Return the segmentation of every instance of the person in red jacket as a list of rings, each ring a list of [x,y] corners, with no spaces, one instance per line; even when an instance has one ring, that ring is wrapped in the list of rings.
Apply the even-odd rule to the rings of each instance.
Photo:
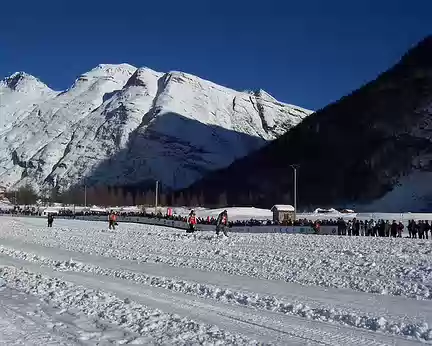
[[[113,211],[109,214],[108,218],[109,222],[109,229],[111,229],[115,230],[116,220],[117,220],[116,215]]]
[[[191,233],[195,232],[196,228],[197,221],[196,216],[194,211],[192,210],[189,215],[188,220],[189,230],[188,228],[187,233]]]

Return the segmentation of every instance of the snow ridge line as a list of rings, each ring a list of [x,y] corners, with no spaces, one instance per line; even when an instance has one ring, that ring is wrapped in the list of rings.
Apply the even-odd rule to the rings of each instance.
[[[274,263],[279,258],[284,256],[277,253],[271,254],[250,253],[249,249],[236,249],[236,254],[228,254],[230,261],[238,259],[242,262],[242,266],[227,266],[225,261],[215,261],[215,255],[224,259],[225,248],[219,248],[214,253],[214,248],[206,249],[206,245],[200,249],[200,253],[191,252],[187,245],[200,240],[213,240],[208,234],[196,235],[192,238],[185,234],[175,233],[162,236],[172,244],[175,240],[176,246],[168,251],[170,255],[155,253],[151,245],[134,242],[134,255],[129,254],[132,247],[128,247],[133,239],[142,237],[142,232],[127,231],[127,241],[115,244],[110,243],[115,239],[101,239],[100,235],[101,231],[89,231],[86,236],[98,237],[93,241],[78,241],[76,232],[69,233],[62,230],[55,230],[50,234],[38,229],[32,230],[28,229],[38,235],[32,240],[44,246],[88,253],[94,253],[100,256],[111,258],[134,260],[152,263],[164,263],[172,266],[205,270],[219,271],[230,274],[243,275],[254,277],[322,287],[345,288],[367,293],[401,296],[413,299],[432,300],[431,284],[400,278],[383,277],[379,275],[370,276],[348,273],[341,273],[337,270],[344,270],[350,263],[344,263],[344,267],[334,267],[328,260],[330,254],[321,262],[327,262],[325,266],[314,268],[314,260],[302,256],[290,256],[282,262]],[[366,273],[378,273],[383,270],[371,260]],[[224,243],[224,246],[237,245],[234,239],[230,238]],[[301,242],[312,242],[311,237],[303,236]],[[148,232],[148,236],[161,237],[158,233]],[[210,258],[205,258],[204,250],[209,251]],[[117,233],[112,233],[115,237],[124,235]],[[219,245],[218,241],[210,243]],[[178,243],[185,240],[189,243]],[[107,242],[108,247],[102,246]]]
[[[392,267],[392,277],[385,276],[383,272],[377,272],[373,270],[376,268],[375,261],[378,259],[388,259],[383,255],[379,254],[375,255],[361,266],[355,263],[350,263],[349,260],[352,255],[351,251],[344,249],[339,259],[345,265],[338,269],[342,272],[333,272],[329,275],[334,279],[341,278],[349,279],[350,282],[354,282],[356,278],[360,278],[363,282],[367,282],[370,289],[365,289],[364,285],[360,288],[359,284],[347,286],[342,279],[342,286],[324,284],[325,287],[348,288],[357,290],[368,293],[383,294],[388,294],[396,296],[405,296],[409,298],[420,299],[432,299],[432,282],[428,283],[426,279],[418,274],[419,269],[427,273],[431,272],[430,266],[424,264],[418,265],[418,262],[426,263],[428,259],[426,255],[422,254],[416,254],[417,261],[413,261],[412,265],[415,265],[417,270],[414,274],[409,271],[414,268],[400,265]],[[254,268],[260,267],[266,275],[270,270],[267,266],[271,266],[273,272],[286,272],[286,265],[291,271],[297,274],[304,273],[297,276],[290,273],[291,277],[279,277],[275,279],[303,284],[322,286],[321,281],[317,284],[313,281],[301,281],[308,279],[304,277],[307,274],[314,273],[318,276],[329,276],[326,266],[333,263],[338,264],[340,263],[329,258],[323,259],[321,263],[317,263],[312,260],[304,257],[301,262],[292,260],[302,257],[293,254],[298,253],[299,255],[304,253],[304,249],[297,250],[290,247],[289,253],[279,250],[274,250],[269,254],[251,253],[248,245],[247,251],[231,253],[230,263],[244,263],[246,258],[253,258],[253,262]],[[202,253],[196,255],[179,255],[170,253],[170,257],[193,258],[197,258],[213,262],[215,253],[213,252],[207,255]],[[169,241],[173,238],[164,233],[151,234],[162,240]],[[377,282],[383,285],[382,279],[388,282],[384,291],[375,288]],[[209,235],[198,236],[194,235],[194,240],[204,239],[207,240],[213,240]],[[401,285],[407,289],[411,293],[407,294],[401,289],[394,286]],[[361,270],[367,269],[371,275],[366,275]],[[318,264],[325,264],[325,269],[324,274],[322,268]],[[146,251],[146,254],[159,255],[150,251]],[[274,279],[272,276],[263,276],[267,279]],[[413,293],[412,287],[416,287],[416,294]],[[129,233],[135,233],[139,236],[139,232],[129,231]],[[159,256],[155,262],[160,262]]]
[[[359,315],[347,312],[340,309],[320,307],[312,308],[302,303],[288,303],[273,296],[262,296],[248,292],[243,292],[220,288],[212,285],[202,284],[187,281],[136,273],[128,270],[115,270],[71,260],[67,261],[58,261],[38,255],[15,250],[0,246],[0,252],[14,258],[49,266],[58,271],[65,271],[84,272],[113,277],[174,291],[220,301],[230,304],[246,306],[261,310],[267,310],[279,313],[292,315],[314,320],[340,324],[345,326],[349,326],[372,331],[413,338],[424,341],[432,341],[432,330],[427,323],[408,323],[388,321],[384,318],[365,315]]]
[[[87,289],[56,278],[51,278],[12,267],[1,267],[0,276],[7,280],[7,286],[39,297],[46,302],[64,310],[71,309],[78,309],[87,315],[106,320],[118,325],[127,330],[140,335],[133,343],[146,344],[156,341],[157,344],[173,344],[204,343],[238,345],[254,345],[259,343],[242,336],[233,335],[214,326],[197,323],[187,318],[165,313],[156,309],[150,309],[127,299],[122,300],[111,294],[99,290]]]

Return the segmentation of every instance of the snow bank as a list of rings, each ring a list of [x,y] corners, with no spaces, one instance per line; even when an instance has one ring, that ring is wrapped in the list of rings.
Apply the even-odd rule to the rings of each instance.
[[[11,267],[2,267],[0,271],[0,275],[14,288],[39,297],[43,300],[65,311],[72,309],[81,311],[90,316],[97,317],[94,324],[98,324],[98,320],[107,321],[119,325],[124,329],[142,336],[133,340],[118,340],[119,343],[147,344],[152,343],[164,344],[183,343],[201,344],[205,343],[222,344],[258,344],[241,336],[233,335],[214,326],[199,324],[186,318],[156,310],[147,308],[128,299],[121,299],[111,294],[98,290],[87,289],[61,280],[47,277]]]
[[[209,299],[213,299],[232,304],[251,307],[301,317],[305,317],[313,320],[330,322],[368,330],[379,331],[397,335],[408,336],[416,335],[417,339],[432,340],[432,330],[427,323],[409,323],[398,321],[392,321],[380,316],[363,315],[335,307],[309,307],[307,302],[292,301],[288,302],[274,296],[254,294],[246,291],[238,291],[234,289],[224,289],[211,285],[167,278],[159,276],[152,276],[122,269],[113,270],[78,262],[72,259],[65,261],[58,261],[20,251],[0,247],[0,253],[17,258],[26,260],[46,266],[50,266],[60,271],[68,271],[85,272],[109,276],[137,282],[142,284],[197,296]],[[99,317],[108,317],[109,315],[99,313]],[[133,331],[137,331],[133,328],[127,327]]]
[[[127,302],[102,288],[107,286],[102,283],[99,290],[84,288],[92,277],[97,284],[106,281],[116,287],[133,283],[140,287],[162,290],[162,296],[181,294],[191,300],[206,299],[204,304],[216,310],[216,302],[225,306],[223,314],[236,307],[256,309],[259,315],[271,312],[276,320],[289,315],[295,318],[326,322],[322,327],[329,324],[353,327],[357,330],[378,331],[383,334],[417,339],[424,342],[431,340],[432,311],[430,303],[432,299],[432,254],[429,241],[404,239],[360,237],[318,237],[278,234],[231,234],[229,239],[222,241],[208,231],[190,235],[180,231],[160,227],[121,223],[115,232],[107,232],[105,222],[84,222],[73,220],[56,220],[53,229],[47,228],[43,219],[3,217],[0,227],[0,252],[2,258],[21,263],[24,268],[30,263],[36,271],[58,273],[57,279],[15,268],[3,268],[0,273],[9,285],[47,299],[65,309],[78,308],[86,312],[115,322],[135,332],[170,343],[186,337],[195,342],[247,343],[245,339],[202,324],[157,311],[158,319],[153,323],[160,324],[165,331],[151,329],[147,322],[154,310],[145,307],[131,299]],[[73,277],[83,283],[83,288],[59,279]]]
[[[172,266],[193,268],[303,284],[327,287],[348,288],[364,292],[402,296],[418,299],[432,300],[432,254],[427,241],[406,239],[359,237],[325,237],[282,234],[232,234],[226,242],[222,243],[209,232],[202,232],[190,236],[183,232],[156,226],[147,226],[135,224],[121,224],[115,233],[106,233],[106,222],[89,222],[62,220],[56,220],[53,229],[46,228],[45,221],[38,219],[14,219],[5,217],[6,222],[0,224],[0,238],[22,239],[45,246],[115,258],[122,260],[133,260],[152,263],[165,263]]]

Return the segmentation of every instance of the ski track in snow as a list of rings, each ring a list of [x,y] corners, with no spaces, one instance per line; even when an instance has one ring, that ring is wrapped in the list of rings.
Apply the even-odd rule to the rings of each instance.
[[[208,232],[188,235],[182,231],[157,226],[121,224],[115,232],[106,231],[106,223],[68,220],[56,220],[54,229],[45,228],[45,219],[3,217],[0,227],[0,274],[7,282],[9,287],[37,296],[69,313],[77,309],[85,316],[97,316],[97,320],[108,321],[125,331],[120,338],[123,343],[132,343],[146,336],[145,343],[199,343],[246,344],[259,342],[272,344],[385,345],[398,345],[422,342],[432,343],[432,283],[432,241],[419,240],[273,234],[232,234],[229,239],[221,241]],[[149,316],[155,316],[155,320],[149,322]]]

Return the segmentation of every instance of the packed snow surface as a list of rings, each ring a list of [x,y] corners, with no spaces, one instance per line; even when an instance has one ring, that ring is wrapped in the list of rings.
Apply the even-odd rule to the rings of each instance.
[[[0,227],[0,278],[4,280],[3,289],[27,294],[29,300],[41,299],[37,317],[40,336],[58,338],[59,345],[67,335],[72,345],[76,339],[90,342],[145,343],[180,344],[201,343],[216,344],[345,345],[407,345],[432,342],[432,240],[275,234],[230,234],[229,239],[218,239],[210,232],[200,232],[192,235],[165,227],[121,223],[115,231],[107,231],[107,223],[57,219],[53,228],[46,228],[46,219],[2,217]],[[10,330],[17,316],[0,314],[0,333],[9,333],[12,344],[14,334],[19,341],[24,337],[22,330]],[[1,303],[22,315],[27,307],[17,307],[18,302],[8,298]],[[42,316],[40,310],[52,312]]]

